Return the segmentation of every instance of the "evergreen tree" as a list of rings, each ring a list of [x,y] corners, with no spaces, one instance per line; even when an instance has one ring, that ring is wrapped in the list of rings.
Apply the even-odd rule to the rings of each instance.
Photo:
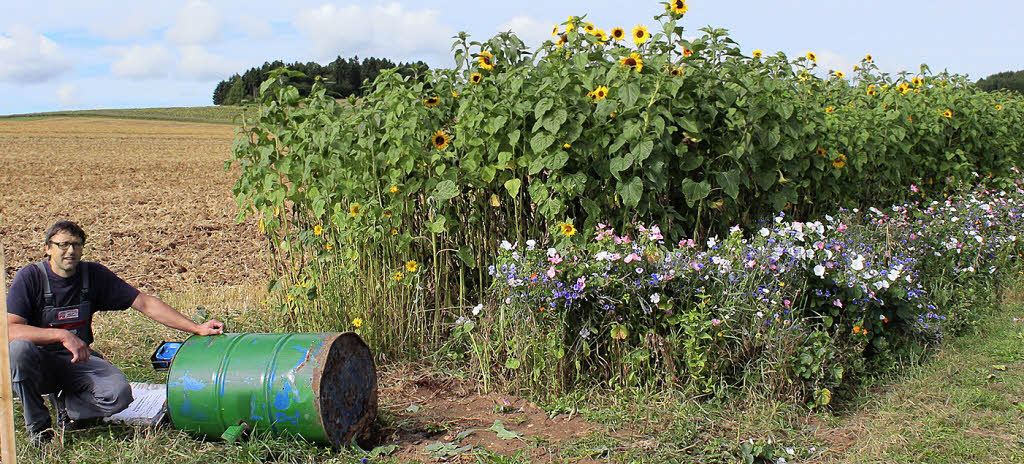
[[[1016,92],[1020,94],[1024,94],[1024,70],[1014,72],[1006,71],[991,75],[978,81],[976,85],[983,90],[991,92],[997,90],[1008,90]]]

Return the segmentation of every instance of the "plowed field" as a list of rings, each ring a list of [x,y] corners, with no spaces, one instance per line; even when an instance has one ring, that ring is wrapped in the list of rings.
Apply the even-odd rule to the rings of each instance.
[[[84,260],[101,262],[144,291],[156,292],[188,286],[215,284],[240,285],[266,281],[266,270],[258,256],[262,245],[252,221],[236,224],[234,218],[237,212],[231,189],[236,174],[223,169],[232,145],[234,126],[225,125],[136,120],[77,118],[46,118],[35,120],[0,120],[0,243],[4,244],[8,279],[24,265],[42,259],[43,232],[56,221],[66,219],[79,223],[89,235]]]

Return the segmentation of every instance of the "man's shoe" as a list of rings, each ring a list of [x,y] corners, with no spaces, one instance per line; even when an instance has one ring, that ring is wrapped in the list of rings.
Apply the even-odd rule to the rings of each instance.
[[[41,448],[51,441],[55,438],[55,431],[51,428],[47,428],[40,432],[34,433],[29,433],[30,442],[36,447]]]

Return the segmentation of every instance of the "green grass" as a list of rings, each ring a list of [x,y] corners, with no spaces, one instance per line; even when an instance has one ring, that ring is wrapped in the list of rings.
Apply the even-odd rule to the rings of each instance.
[[[140,108],[136,109],[109,109],[47,112],[0,116],[0,120],[35,120],[50,117],[95,117],[129,119],[160,120],[186,122],[197,122],[227,124],[236,124],[240,122],[238,116],[244,112],[253,113],[255,107],[229,106],[207,106],[203,107]]]
[[[468,463],[530,463],[531,450],[545,449],[545,462],[693,463],[774,462],[781,456],[789,462],[874,463],[1024,463],[1024,377],[1024,321],[1024,307],[1017,297],[981,320],[978,331],[950,341],[922,366],[910,366],[888,379],[878,379],[833,411],[809,411],[806,407],[772,399],[748,398],[735,401],[695,400],[671,391],[576,392],[541,405],[553,413],[581,415],[598,426],[586,438],[565,442],[530,440],[518,455],[502,456],[477,448],[461,453]],[[217,462],[354,463],[367,456],[373,463],[397,463],[399,459],[355,449],[332,450],[285,437],[259,436],[231,444],[202,440],[166,426],[158,429],[118,426],[104,426],[68,434],[41,450],[27,446],[19,403],[16,408],[18,454],[22,462],[136,463],[143,462],[184,464]],[[182,340],[184,335],[164,328],[131,310],[121,314],[99,316],[97,348],[136,381],[164,382],[167,374],[152,371],[147,358],[162,340]],[[230,331],[258,331],[266,316],[260,293],[246,288],[198,289],[160,296],[190,316],[208,315],[228,322]]]

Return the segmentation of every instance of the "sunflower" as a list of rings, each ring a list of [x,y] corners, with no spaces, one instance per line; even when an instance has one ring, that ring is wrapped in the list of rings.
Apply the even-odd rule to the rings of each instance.
[[[576,18],[574,16],[570,15],[567,20],[566,27],[566,32],[570,32],[574,30],[575,28],[575,20]]]
[[[646,42],[651,36],[647,29],[645,25],[638,25],[633,28],[632,34],[635,45],[640,45]]]
[[[866,54],[864,60],[867,62],[873,62],[873,58],[871,54]]]
[[[953,115],[951,111],[947,109],[942,112],[942,116],[946,117],[947,118],[951,118]]]
[[[834,112],[835,108],[832,106],[830,106],[825,109],[826,113],[830,113]]]
[[[450,136],[446,132],[442,130],[438,130],[433,134],[432,138],[432,142],[435,147],[440,150],[444,150],[448,145],[450,141]]]
[[[350,208],[349,212],[350,216],[355,217],[359,214],[360,210],[360,204],[358,203],[353,203],[350,207]]]
[[[414,260],[409,260],[405,265],[406,270],[411,273],[415,272],[418,268],[419,264]]]
[[[567,43],[568,41],[567,35],[561,35],[556,43],[556,47],[561,47]]]
[[[684,46],[683,48],[682,46],[682,52],[684,57],[688,57],[692,55],[692,50],[688,49]]]
[[[595,36],[599,39],[601,43],[604,43],[608,41],[608,36],[606,32],[602,29],[598,28],[594,33]]]
[[[823,148],[820,147],[816,149],[815,153],[818,155],[823,156],[826,154],[826,150]]]
[[[436,96],[430,96],[432,97],[425,98],[423,101],[425,105],[429,107],[433,107],[438,106],[440,102],[440,98]]]
[[[608,91],[609,91],[608,87],[601,85],[588,94],[588,95],[596,101],[597,100],[601,100],[607,97]]]
[[[585,22],[584,27],[584,31],[588,33],[593,34],[595,33],[596,29],[593,23],[589,22]]]
[[[901,93],[901,94],[905,94],[910,91],[910,85],[904,82],[898,85],[897,88]]]
[[[877,91],[875,86],[873,85],[869,85],[867,91],[866,90],[867,95],[872,96],[877,95]]]
[[[459,96],[457,92],[458,91],[452,90],[452,94],[453,98],[458,98]]]
[[[916,77],[912,79],[912,82],[915,87],[919,87],[923,84],[923,80],[918,77]]]
[[[685,0],[673,0],[668,3],[666,8],[670,11],[676,15],[682,15],[688,12],[688,5],[686,5]]]
[[[763,53],[763,51],[759,49],[755,50],[754,50],[752,54],[753,58],[759,59],[762,57]]]
[[[318,225],[317,224],[314,228],[313,232],[315,236],[319,236],[322,235],[323,231],[323,230],[322,226]]]
[[[557,25],[554,25],[552,33],[552,37],[558,37],[559,33],[559,25],[555,24]]]
[[[841,79],[845,77],[845,74],[841,71],[837,71],[833,74],[835,74],[835,76]]]
[[[395,272],[393,275],[393,279],[396,281],[400,281],[404,278],[404,274],[403,273],[399,271],[400,272]]]
[[[482,75],[479,73],[474,73],[470,75],[470,80],[473,84],[477,84],[480,83],[482,79]]]
[[[572,223],[563,223],[559,225],[561,234],[568,237],[572,236],[576,234],[576,229]]]
[[[806,54],[806,58],[813,62],[815,62],[818,60],[817,59],[816,55],[812,52],[808,51]]]
[[[634,68],[637,72],[641,72],[643,67],[643,61],[641,56],[637,53],[630,53],[630,56],[622,59],[621,62],[623,65]]]
[[[625,34],[624,30],[620,27],[616,27],[611,30],[611,38],[616,41],[622,40],[623,39]]]
[[[995,109],[998,111],[1000,111],[1004,108],[1001,105],[997,104],[996,106],[995,104]]]
[[[396,185],[394,185],[389,188],[389,192],[393,194],[395,194],[399,192],[399,187]]]
[[[486,70],[490,70],[494,68],[493,56],[490,52],[482,51],[478,57],[478,61],[482,69]]]
[[[833,165],[836,169],[840,169],[844,167],[846,163],[846,156],[842,154],[838,154],[838,156],[834,159],[833,160]]]
[[[682,66],[677,68],[669,68],[669,74],[674,77],[679,77],[683,75],[683,70]]]

